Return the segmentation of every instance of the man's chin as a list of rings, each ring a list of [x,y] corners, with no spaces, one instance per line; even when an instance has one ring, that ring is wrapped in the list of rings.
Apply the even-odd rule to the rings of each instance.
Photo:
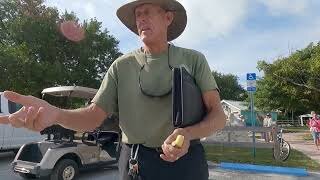
[[[140,38],[143,43],[147,45],[147,44],[151,44],[153,42],[152,38],[151,38],[147,36],[141,36]]]

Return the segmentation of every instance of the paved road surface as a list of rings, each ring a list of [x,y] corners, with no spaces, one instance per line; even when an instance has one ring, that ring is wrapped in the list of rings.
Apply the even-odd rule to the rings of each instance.
[[[303,153],[319,163],[320,163],[320,150],[317,150],[317,149],[312,140],[304,140],[302,135],[309,134],[311,133],[308,131],[305,132],[299,133],[284,133],[283,135],[284,139],[290,143],[291,147],[299,151],[303,152]]]
[[[308,180],[320,180],[320,173],[316,174],[312,174],[308,177],[298,177],[281,175],[271,174],[262,174],[243,172],[233,171],[229,171],[221,169],[212,164],[209,164],[210,180],[232,180],[236,179],[243,180],[257,180],[255,179],[264,180],[270,179],[275,180],[297,180],[301,179]],[[109,169],[105,168],[102,169],[89,170],[81,173],[79,180],[118,180],[117,174],[117,170],[114,168]],[[10,168],[10,164],[14,157],[14,153],[0,153],[0,180],[23,180],[17,174],[13,173]]]
[[[100,180],[118,180],[117,171],[115,168],[106,169],[108,168],[103,169],[101,168],[102,169],[89,170],[81,173],[81,175],[79,178],[79,180],[93,180],[91,179]],[[14,158],[14,154],[12,153],[0,153],[0,180],[22,180],[22,178],[18,175],[12,172],[10,164],[11,162]]]

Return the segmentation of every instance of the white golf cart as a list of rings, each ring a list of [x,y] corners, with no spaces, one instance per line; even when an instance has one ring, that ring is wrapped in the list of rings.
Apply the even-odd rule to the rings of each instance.
[[[39,133],[47,135],[47,139],[39,142],[29,143],[22,146],[16,156],[12,164],[14,172],[18,173],[23,177],[28,179],[33,178],[43,178],[53,180],[72,180],[76,178],[80,170],[89,167],[100,167],[103,165],[113,165],[117,163],[119,155],[119,140],[120,136],[119,132],[118,123],[116,116],[109,116],[102,125],[93,132],[76,132],[57,125],[52,126],[43,130]],[[96,89],[76,86],[67,86],[61,87],[46,88],[42,92],[44,100],[47,95],[49,99],[62,98],[65,104],[71,99],[75,99],[77,105],[82,100],[89,102],[93,98],[97,91]],[[58,104],[59,101],[54,101]]]

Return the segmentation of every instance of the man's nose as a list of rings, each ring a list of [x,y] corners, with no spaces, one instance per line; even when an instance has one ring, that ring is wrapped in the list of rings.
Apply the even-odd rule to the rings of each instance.
[[[149,13],[147,12],[142,12],[142,14],[141,12],[137,18],[136,16],[137,19],[142,21],[145,20],[146,20],[146,19],[149,15]]]
[[[138,19],[136,22],[138,28],[140,28],[145,25],[146,21],[146,19],[142,18],[143,19]]]
[[[144,15],[139,16],[137,19],[136,19],[138,23],[142,23],[145,22],[146,19]]]

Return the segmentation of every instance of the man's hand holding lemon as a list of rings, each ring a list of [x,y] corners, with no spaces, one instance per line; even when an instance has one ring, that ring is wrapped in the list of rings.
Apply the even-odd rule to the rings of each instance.
[[[165,140],[162,146],[163,155],[162,153],[160,156],[161,158],[166,161],[173,162],[177,160],[183,156],[187,153],[190,145],[190,139],[188,133],[185,129],[181,128],[177,128],[179,129],[175,129],[171,135]]]

